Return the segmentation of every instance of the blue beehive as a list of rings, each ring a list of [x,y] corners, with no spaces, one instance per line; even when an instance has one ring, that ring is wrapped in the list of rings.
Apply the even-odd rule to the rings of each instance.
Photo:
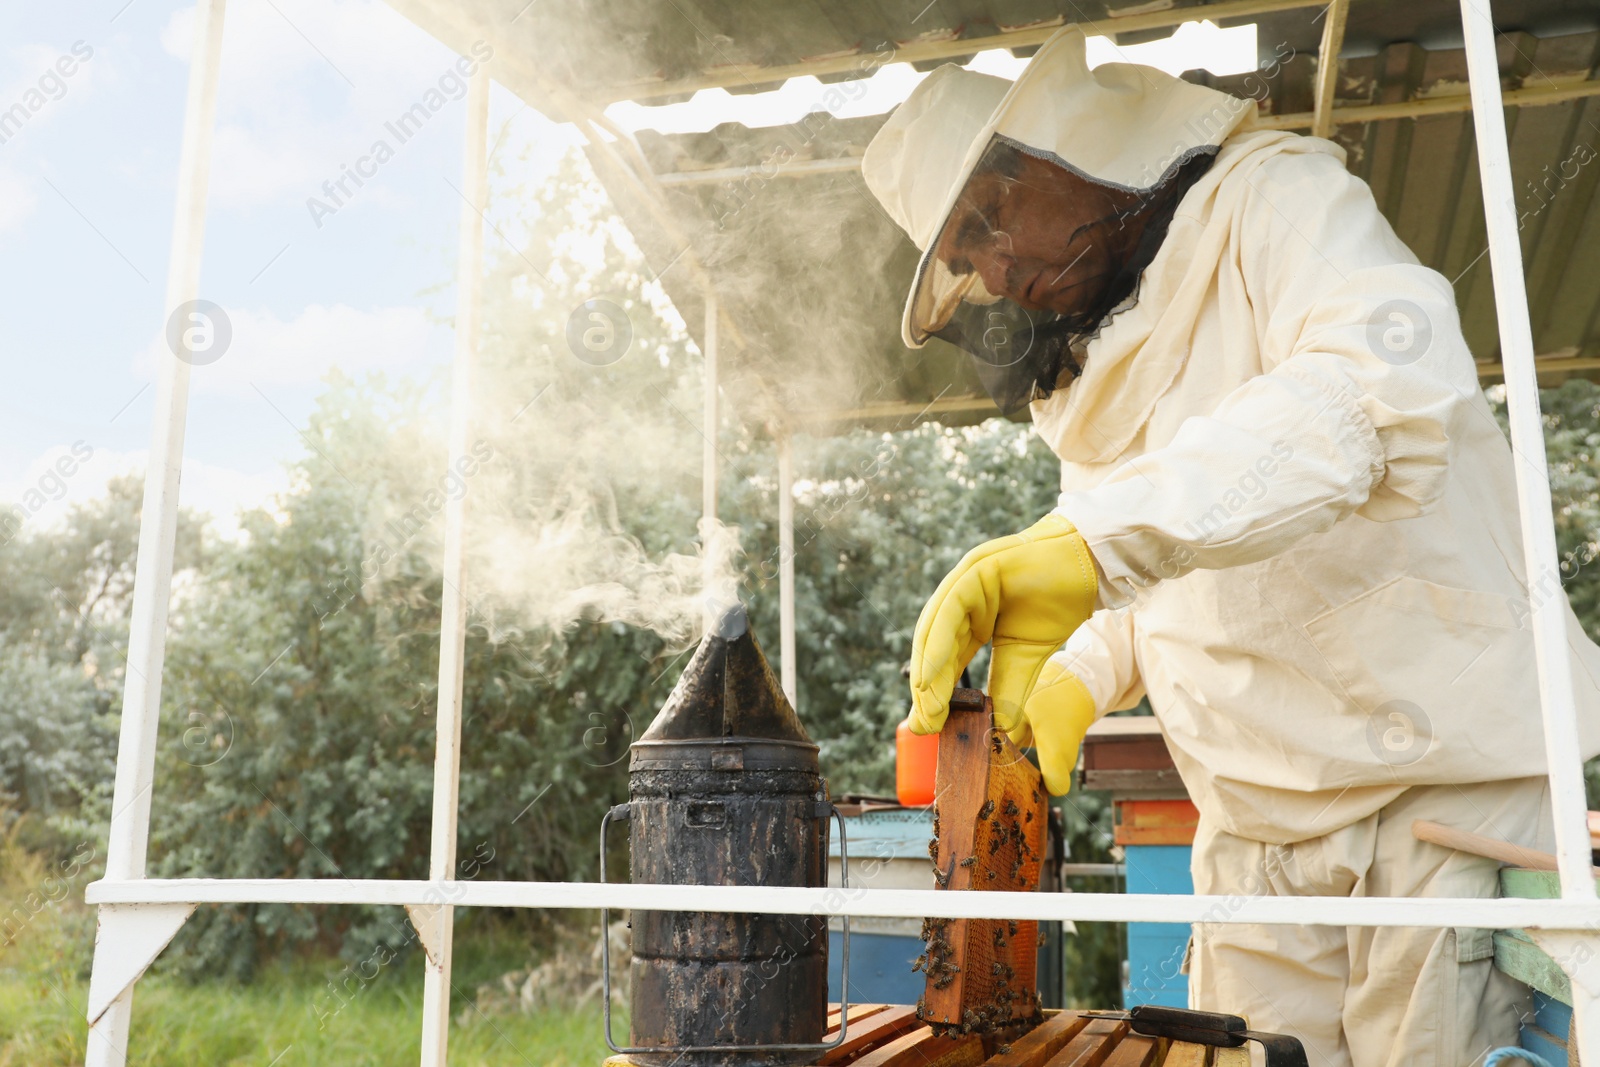
[[[928,853],[933,831],[932,808],[905,808],[892,803],[841,799],[838,806],[845,819],[848,844],[850,887],[936,889]],[[911,967],[924,948],[919,919],[859,918],[851,921],[850,1000],[854,1003],[915,1004],[924,992],[924,975]],[[1061,1005],[1061,923],[1040,923],[1046,941],[1039,953],[1038,989],[1047,1008]],[[830,928],[828,994],[830,1001],[840,1001],[842,933],[837,919]],[[1053,831],[1041,873],[1041,891],[1056,891],[1061,883],[1053,866],[1061,861]],[[829,839],[829,886],[839,886],[839,841]]]
[[[1126,891],[1145,894],[1193,894],[1190,866],[1195,816],[1156,720],[1150,716],[1111,716],[1094,723],[1084,741],[1081,785],[1087,789],[1109,791],[1118,814],[1115,840],[1123,851]],[[1151,1004],[1181,1008],[1188,1006],[1188,980],[1182,969],[1192,927],[1186,923],[1130,923],[1127,927],[1127,945],[1122,986],[1124,1005]]]
[[[1188,979],[1182,968],[1191,930],[1188,923],[1129,923],[1127,929],[1127,951],[1123,990],[1123,1005],[1152,1004],[1181,1008],[1188,1007]],[[1129,893],[1192,894],[1193,886],[1190,868],[1191,846],[1187,845],[1125,845],[1126,888]]]
[[[1534,1009],[1532,1019],[1524,1019],[1520,1032],[1520,1046],[1537,1053],[1556,1067],[1566,1067],[1569,1062],[1568,1043],[1573,1013],[1570,980],[1561,967],[1522,930],[1501,930],[1494,933],[1494,959],[1496,968],[1530,987]],[[1560,880],[1556,872],[1508,868],[1501,871],[1501,894],[1507,897],[1548,899],[1560,897]]]

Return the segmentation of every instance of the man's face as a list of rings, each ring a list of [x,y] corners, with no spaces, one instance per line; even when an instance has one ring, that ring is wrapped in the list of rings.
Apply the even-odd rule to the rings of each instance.
[[[1030,311],[1048,310],[1069,315],[1094,305],[1114,272],[1114,254],[1130,236],[1121,219],[1136,198],[1087,181],[1053,163],[1019,152],[1014,176],[992,172],[974,177],[968,182],[940,236],[935,255],[956,275],[976,271],[990,293],[1008,298]]]

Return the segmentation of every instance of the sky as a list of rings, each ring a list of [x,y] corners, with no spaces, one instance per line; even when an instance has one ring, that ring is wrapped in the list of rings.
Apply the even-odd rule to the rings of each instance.
[[[233,338],[222,358],[192,371],[182,502],[208,512],[225,535],[239,506],[257,506],[288,486],[284,467],[304,452],[299,434],[330,370],[423,376],[449,360],[464,109],[453,53],[379,0],[231,0],[226,16],[200,294],[225,310]],[[156,358],[164,352],[165,288],[193,21],[193,5],[165,0],[84,0],[69,4],[9,4],[0,9],[0,113],[27,114],[0,131],[0,347],[8,385],[0,393],[0,505],[23,506],[28,524],[57,522],[67,506],[101,493],[108,477],[143,469],[151,428]],[[797,119],[822,96],[819,82],[802,77],[773,93],[733,96],[714,89],[668,107],[615,104],[608,113],[623,129],[705,130],[725,120],[763,126]],[[1202,65],[1226,74],[1254,66],[1255,33],[1189,26],[1175,38],[1118,52],[1108,41],[1091,41],[1091,63],[1123,58],[1179,70]],[[526,169],[506,176],[507,186],[539,179],[578,140],[570,127],[556,125],[497,84],[491,94],[490,131]],[[385,125],[436,88],[448,103],[332,213],[324,187],[385,134]],[[923,76],[898,63],[882,69],[842,116],[884,112],[903,99]],[[1026,62],[995,51],[969,65],[1013,78]],[[52,474],[64,455],[70,476]]]

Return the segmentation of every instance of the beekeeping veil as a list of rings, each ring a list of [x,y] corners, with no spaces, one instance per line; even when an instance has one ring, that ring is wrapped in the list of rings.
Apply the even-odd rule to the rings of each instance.
[[[1246,102],[1147,67],[1116,63],[1087,68],[1083,33],[1070,27],[1050,38],[1014,83],[947,64],[933,71],[887,121],[864,153],[863,175],[871,191],[923,252],[905,307],[901,331],[906,345],[920,349],[931,335],[956,343],[972,356],[981,381],[1002,411],[1010,413],[1078,375],[1081,347],[1113,312],[1134,302],[1141,270],[1154,258],[1179,199],[1206,171],[1224,139],[1255,109]],[[950,250],[970,242],[971,211],[954,212],[970,182],[1006,177],[1022,154],[1046,161],[1080,180],[1052,184],[1047,195],[1093,199],[1096,217],[1073,233],[1072,248],[1103,238],[1116,252],[1092,257],[1093,266],[1079,269],[1070,294],[1054,301],[1056,309],[1032,310],[987,288],[978,271]],[[990,226],[975,238],[1006,244],[1015,236]],[[1082,217],[1089,204],[1062,202],[1063,211]]]

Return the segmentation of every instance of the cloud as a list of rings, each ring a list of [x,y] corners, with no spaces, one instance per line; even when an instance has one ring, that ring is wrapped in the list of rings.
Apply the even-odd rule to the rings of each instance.
[[[0,72],[0,113],[5,113],[7,120],[0,132],[0,143],[9,143],[49,124],[74,102],[89,98],[98,79],[97,74],[106,62],[90,42],[79,40],[67,45],[31,43],[10,46],[3,50]]]
[[[381,0],[275,0],[271,3],[230,4],[225,23],[222,89],[245,99],[257,99],[262,90],[293,90],[303,86],[307,70],[341,81],[359,99],[414,82],[419,75],[454,58],[448,49]],[[192,45],[194,8],[176,10],[161,34],[161,45],[170,56],[187,63]],[[275,101],[261,101],[270,111]]]
[[[226,309],[231,336],[227,349],[212,363],[194,366],[191,382],[194,392],[233,395],[255,395],[255,386],[314,385],[335,368],[354,375],[377,369],[392,374],[412,373],[448,360],[452,335],[450,328],[433,323],[421,308],[405,306],[362,311],[342,304],[332,306],[310,305],[287,321],[268,312],[248,309]],[[172,358],[164,336],[154,336],[135,362],[134,372],[143,379],[154,379],[157,358]]]
[[[325,165],[303,140],[282,136],[276,131],[256,131],[234,124],[219,127],[214,136],[213,171],[221,176],[217,181],[220,202],[231,205],[270,203],[284,196],[297,197],[320,183]]]
[[[275,498],[289,490],[289,472],[281,466],[266,472],[251,473],[185,458],[180,491],[180,504],[211,516],[211,527],[223,537],[232,539],[238,535],[238,516],[241,511],[264,507],[275,512]],[[127,465],[142,471],[147,460],[145,452],[127,455]]]
[[[0,504],[13,518],[0,526],[0,537],[18,530],[41,530],[60,524],[70,509],[104,494],[109,480],[121,475],[144,475],[148,458],[148,451],[118,452],[83,441],[56,445],[40,453],[19,476],[0,481]],[[185,458],[180,493],[181,505],[211,515],[213,529],[228,539],[238,536],[237,516],[240,510],[272,505],[274,498],[289,489],[288,472],[282,467],[263,473],[251,473]]]
[[[37,204],[36,195],[23,177],[9,168],[0,167],[0,233],[16,227],[30,216]]]
[[[414,104],[457,61],[455,54],[380,0],[276,0],[272,3],[239,4],[229,10],[225,27],[212,184],[213,201],[226,207],[296,202],[320,193],[320,186],[384,135],[384,124]],[[161,34],[162,47],[172,57],[187,62],[193,34],[193,8],[175,12]],[[362,201],[392,207],[402,202],[399,198],[363,195]]]

